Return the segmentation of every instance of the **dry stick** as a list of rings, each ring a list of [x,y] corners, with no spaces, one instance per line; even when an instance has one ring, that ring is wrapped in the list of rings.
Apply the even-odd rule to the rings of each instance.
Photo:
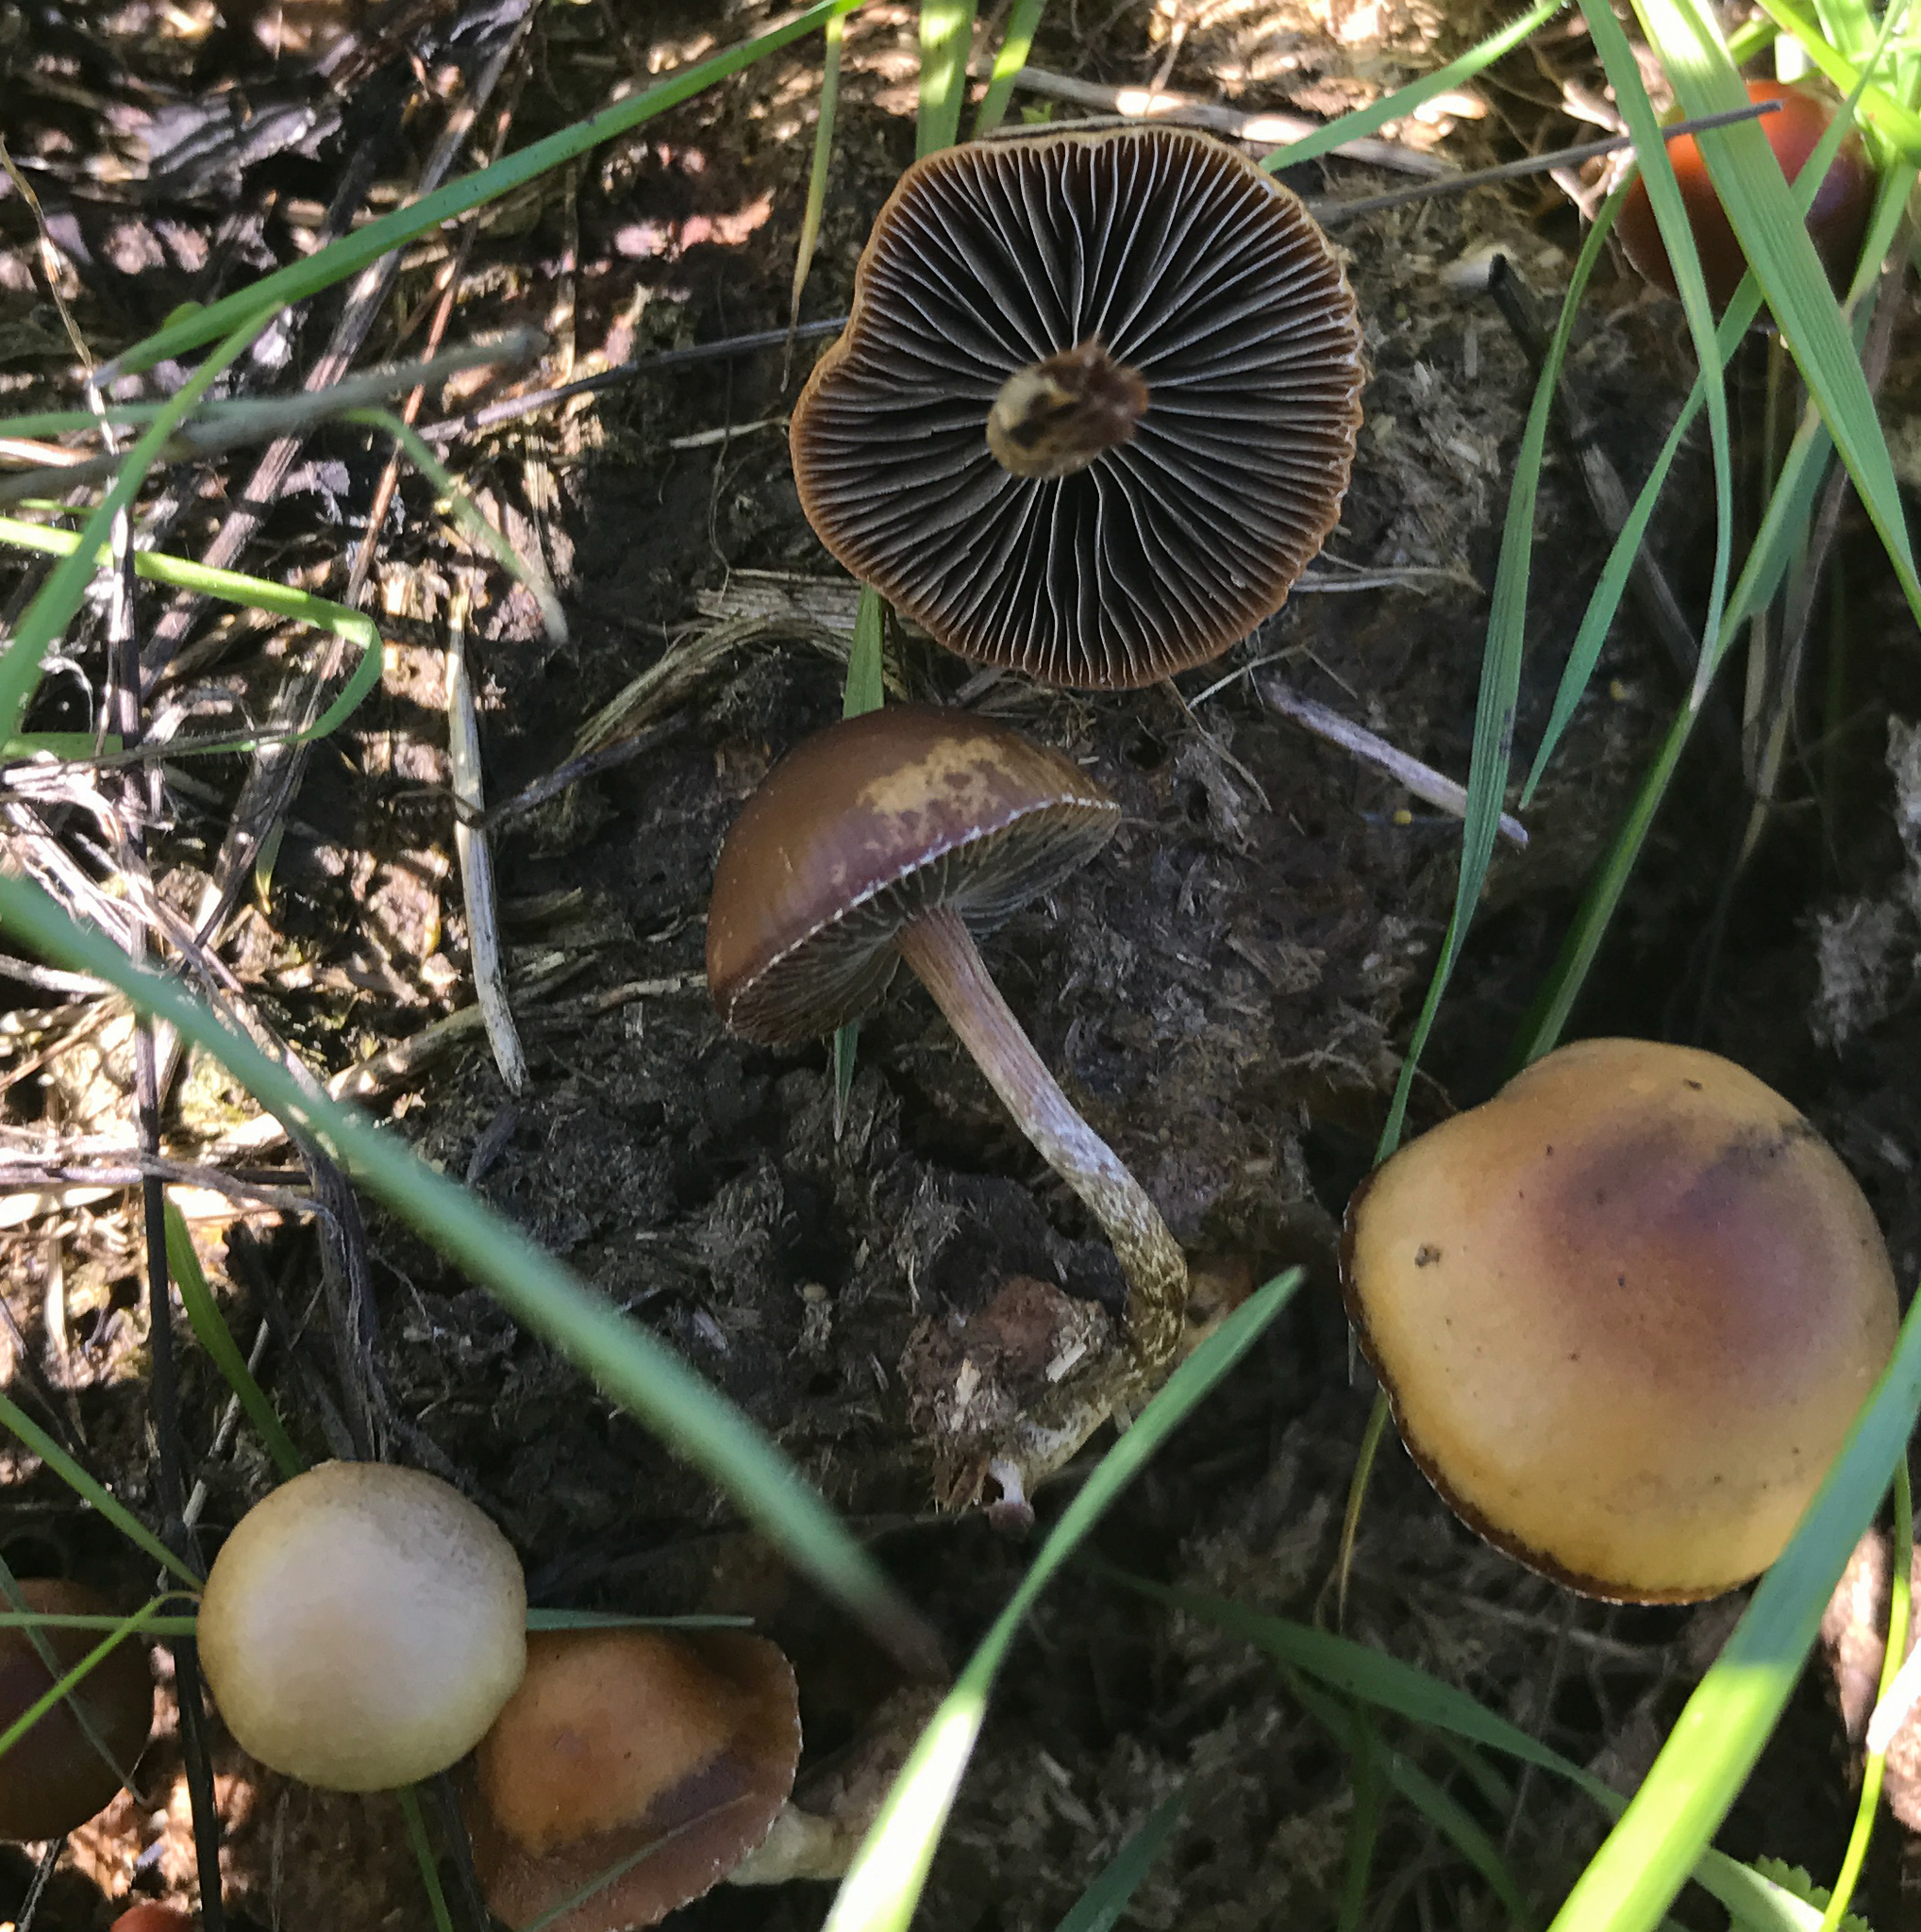
[[[151,1396],[149,1420],[156,1438],[162,1539],[192,1569],[204,1570],[195,1537],[186,1520],[178,1386],[175,1357],[162,1182],[154,1173],[142,1174],[141,1191],[146,1260]],[[178,1637],[167,1640],[173,1657],[202,1909],[206,1932],[225,1932],[219,1856],[221,1836],[195,1641]],[[113,520],[110,541],[117,559],[108,617],[109,691],[107,708],[125,744],[136,744],[144,733],[130,516],[124,510]],[[121,876],[151,892],[145,826],[159,816],[160,773],[157,766],[125,774],[120,823]],[[159,1158],[159,1090],[154,1024],[142,1014],[134,1031],[135,1109],[142,1162]],[[136,970],[150,963],[152,953],[145,921],[133,923],[128,955]],[[105,400],[89,374],[88,401],[99,412]],[[115,454],[116,434],[102,417],[102,437],[109,455]]]
[[[1140,89],[1115,89],[1028,67],[1016,75],[1014,85],[1024,91],[1133,121],[1144,119],[1172,120],[1252,143],[1281,146],[1322,132],[1322,123],[1285,112],[1247,113],[1188,97]],[[1440,179],[1453,173],[1451,165],[1440,158],[1391,142],[1363,138],[1341,144],[1334,152],[1349,158],[1406,173]]]
[[[782,347],[792,341],[807,341],[840,333],[849,318],[839,316],[803,324],[791,331],[784,328],[750,332],[707,343],[657,352],[558,386],[530,392],[422,426],[419,433],[429,442],[443,442],[650,375]]]
[[[455,841],[467,918],[469,955],[476,993],[497,1068],[509,1093],[517,1098],[526,1091],[529,1073],[515,1024],[500,947],[491,847],[478,817],[484,810],[480,742],[472,683],[467,669],[465,651],[469,592],[464,581],[457,591],[450,616],[447,653],[447,707],[451,777],[456,808]]]
[[[1465,816],[1467,793],[1465,788],[1319,702],[1301,696],[1276,679],[1257,680],[1256,690],[1268,706],[1320,738],[1385,771],[1409,791],[1458,818]],[[1518,820],[1503,811],[1497,824],[1500,833],[1521,847],[1527,846],[1528,835]]]

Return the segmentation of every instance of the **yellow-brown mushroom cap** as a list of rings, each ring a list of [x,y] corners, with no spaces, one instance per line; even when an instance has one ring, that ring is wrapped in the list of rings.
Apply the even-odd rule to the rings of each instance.
[[[717,1010],[730,1030],[768,1044],[788,1044],[820,1037],[864,1012],[884,991],[898,962],[893,937],[908,921],[939,906],[951,906],[973,932],[984,932],[1084,863],[1111,837],[1120,819],[1117,802],[1071,760],[991,720],[934,707],[900,704],[838,722],[807,741],[771,772],[728,832],[716,869],[707,936],[708,984]]]
[[[60,1704],[44,1713],[0,1760],[0,1840],[36,1840],[58,1838],[80,1825],[108,1805],[121,1789],[121,1773],[131,1773],[146,1743],[153,1718],[154,1691],[145,1645],[137,1638],[122,1643]],[[6,1729],[51,1689],[54,1679],[25,1628],[0,1628],[0,1729]],[[26,1608],[50,1615],[109,1614],[114,1607],[86,1586],[52,1579],[22,1579],[18,1587]],[[103,1633],[92,1629],[48,1628],[40,1632],[63,1672],[75,1666],[99,1641]],[[85,1715],[85,1726],[74,1715],[75,1703]],[[86,1733],[90,1724],[106,1755]]]
[[[480,1745],[463,1789],[463,1809],[489,1907],[510,1926],[525,1925],[622,1865],[625,1869],[551,1924],[551,1932],[598,1932],[649,1924],[707,1891],[765,1838],[792,1789],[801,1745],[797,1697],[792,1669],[773,1642],[743,1632],[610,1628],[538,1633],[529,1640],[526,1675]]]
[[[1899,1317],[1892,1270],[1871,1209],[1839,1159],[1788,1102],[1738,1066],[1706,1052],[1633,1041],[1598,1039],[1561,1049],[1526,1070],[1490,1101],[1421,1136],[1377,1172],[1350,1203],[1343,1249],[1343,1281],[1363,1349],[1380,1375],[1410,1453],[1473,1527],[1528,1564],[1589,1594],[1631,1601],[1689,1601],[1725,1591],[1760,1574],[1780,1552],[1891,1354]]]
[[[1276,609],[1335,524],[1350,473],[1361,415],[1361,331],[1340,259],[1300,201],[1242,154],[1202,134],[1162,126],[965,144],[917,161],[882,208],[861,259],[848,327],[815,369],[791,417],[794,481],[810,524],[834,556],[955,652],[1064,686],[1142,686],[1219,655]]]

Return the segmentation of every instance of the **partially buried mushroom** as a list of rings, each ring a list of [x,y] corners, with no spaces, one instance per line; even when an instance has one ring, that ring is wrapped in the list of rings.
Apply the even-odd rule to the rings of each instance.
[[[1892,1353],[1899,1313],[1889,1257],[1868,1204],[1840,1160],[1791,1105],[1746,1071],[1708,1052],[1633,1040],[1593,1040],[1545,1056],[1489,1101],[1418,1138],[1364,1182],[1347,1209],[1343,1280],[1362,1346],[1380,1375],[1410,1452],[1459,1514],[1498,1546],[1577,1591],[1621,1601],[1688,1601],[1736,1588],[1779,1555]]]
[[[652,1924],[710,1890],[765,1840],[792,1789],[801,1746],[793,1673],[777,1645],[744,1632],[609,1628],[536,1633],[528,1639],[526,1675],[480,1743],[463,1783],[462,1807],[489,1907],[511,1928],[540,1922],[547,1932],[600,1932]]]
[[[800,1044],[860,1016],[878,999],[903,958],[923,982],[1026,1136],[1102,1223],[1128,1280],[1126,1360],[1061,1385],[1058,1405],[1027,1416],[994,1470],[1010,1501],[1073,1453],[1111,1408],[1152,1388],[1170,1368],[1181,1332],[1187,1281],[1184,1257],[1143,1188],[1068,1101],[988,974],[973,939],[1069,874],[1105,844],[1119,823],[1119,805],[1072,761],[994,722],[939,708],[902,704],[840,722],[812,737],[780,763],[752,797],[725,841],[714,883],[706,944],[710,992],[730,1030],[766,1044]]]
[[[791,418],[795,484],[815,532],[842,562],[956,653],[1066,686],[1139,687],[1218,656],[1278,608],[1337,521],[1361,424],[1361,334],[1341,260],[1299,200],[1235,150],[1193,131],[1155,127],[1044,136],[947,149],[912,166],[881,210],[860,265],[849,325],[815,369]]]

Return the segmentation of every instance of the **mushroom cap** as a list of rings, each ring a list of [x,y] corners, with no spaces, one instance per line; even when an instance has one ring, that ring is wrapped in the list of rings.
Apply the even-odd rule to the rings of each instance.
[[[1378,1169],[1349,1204],[1343,1246],[1343,1283],[1362,1346],[1388,1391],[1404,1441],[1446,1501],[1481,1535],[1539,1571],[1589,1594],[1625,1601],[1691,1601],[1733,1589],[1778,1557],[1892,1353],[1899,1316],[1890,1261],[1870,1208],[1837,1157],[1786,1101],[1743,1069],[1708,1052],[1630,1040],[1593,1040],[1557,1050],[1520,1074],[1491,1100],[1422,1136]]]
[[[906,173],[880,212],[859,267],[849,325],[815,368],[791,417],[793,467],[805,512],[829,552],[952,651],[1063,686],[1138,687],[1218,656],[1276,609],[1336,522],[1354,458],[1363,374],[1360,321],[1339,258],[1298,199],[1233,148],[1186,129],[1144,127],[964,145],[926,157]],[[1146,383],[1147,407],[1128,437],[1070,475],[1015,476],[988,450],[986,419],[1011,376],[1094,341]]]
[[[764,1044],[791,1044],[820,1037],[868,1009],[883,992],[898,962],[894,935],[916,916],[946,905],[978,934],[1085,863],[1110,838],[1119,823],[1120,806],[1072,760],[993,721],[933,706],[897,705],[840,721],[809,739],[778,764],[751,797],[723,843],[711,896],[707,942],[708,986],[727,1028]]]
[[[652,1924],[710,1889],[767,1836],[792,1788],[802,1740],[793,1669],[774,1643],[744,1632],[610,1628],[537,1633],[529,1639],[526,1674],[480,1745],[463,1789],[463,1807],[489,1907],[508,1925],[526,1925],[649,1845],[659,1846],[551,1924],[550,1932],[600,1932]]]
[[[200,1655],[214,1700],[234,1738],[259,1761],[309,1784],[342,1790],[385,1790],[430,1776],[472,1749],[520,1680],[525,1661],[526,1585],[513,1547],[487,1516],[448,1484],[424,1472],[382,1464],[331,1461],[306,1472],[273,1491],[241,1520],[211,1566],[197,1622]]]
[[[1851,273],[1860,253],[1876,193],[1877,176],[1857,131],[1844,140],[1810,208],[1806,226],[1831,280]],[[1712,305],[1718,310],[1730,301],[1747,267],[1746,258],[1710,177],[1695,138],[1679,135],[1666,147],[1681,192]],[[1751,102],[1779,102],[1779,110],[1761,118],[1760,125],[1790,184],[1797,176],[1831,124],[1838,107],[1832,98],[1809,84],[1758,79],[1745,83]],[[1678,286],[1644,180],[1636,178],[1621,207],[1615,231],[1631,264],[1647,281],[1672,295]]]
[[[47,1712],[0,1759],[0,1840],[40,1840],[62,1837],[104,1808],[122,1789],[118,1767],[129,1773],[144,1748],[152,1725],[154,1692],[145,1644],[135,1638],[120,1644],[75,1689],[69,1699]],[[0,1730],[8,1727],[50,1689],[55,1681],[24,1627],[0,1628]],[[22,1579],[17,1587],[27,1608],[49,1615],[111,1615],[116,1607],[86,1586],[54,1579]],[[98,1629],[53,1628],[41,1633],[64,1672],[77,1665],[102,1640]],[[98,1752],[70,1707],[76,1703],[107,1749],[111,1764]]]

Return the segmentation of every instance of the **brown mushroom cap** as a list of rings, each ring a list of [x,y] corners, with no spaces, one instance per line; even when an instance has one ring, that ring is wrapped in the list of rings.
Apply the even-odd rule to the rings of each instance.
[[[1232,148],[1189,130],[1151,127],[967,145],[927,157],[908,171],[882,209],[860,265],[849,325],[815,369],[791,418],[794,476],[809,521],[835,558],[958,654],[1070,687],[1141,686],[1217,656],[1278,608],[1339,517],[1361,419],[1361,335],[1340,259],[1298,199]],[[1066,473],[1017,475],[1007,468],[1009,430],[1043,443],[1064,437]]]
[[[529,1640],[526,1676],[478,1747],[462,1805],[489,1907],[511,1927],[530,1923],[650,1845],[657,1847],[551,1924],[551,1932],[610,1932],[610,1928],[649,1925],[709,1890],[765,1838],[792,1789],[801,1743],[797,1698],[792,1669],[773,1642],[743,1632],[612,1628],[538,1633]]]
[[[1741,1068],[1707,1052],[1635,1041],[1598,1039],[1559,1049],[1525,1071],[1491,1100],[1422,1136],[1379,1169],[1349,1204],[1342,1257],[1347,1304],[1412,1456],[1464,1521],[1524,1562],[1583,1592],[1621,1601],[1690,1601],[1748,1581],[1779,1556],[1893,1350],[1899,1317],[1890,1262],[1870,1208],[1840,1160],[1788,1102]]]
[[[154,1690],[144,1643],[131,1639],[108,1655],[61,1704],[47,1711],[0,1760],[0,1840],[40,1840],[62,1837],[104,1808],[121,1790],[121,1772],[130,1773],[144,1748],[152,1724]],[[0,1628],[0,1730],[8,1726],[51,1689],[55,1680],[24,1627]],[[57,1579],[21,1579],[18,1588],[26,1608],[51,1615],[112,1614],[113,1605],[87,1587]],[[104,1633],[95,1629],[52,1628],[40,1632],[63,1671],[74,1669],[99,1642]],[[108,1755],[103,1757],[70,1707],[76,1702]]]
[[[952,907],[972,932],[984,932],[1084,863],[1113,834],[1119,805],[1071,760],[990,720],[932,707],[901,704],[837,722],[789,754],[753,795],[727,836],[718,863],[708,924],[707,967],[713,1002],[729,1029],[768,1044],[795,1043],[824,1035],[866,1010],[885,989],[899,960],[892,941],[904,924],[940,906]]]
[[[486,1515],[444,1481],[420,1471],[375,1463],[331,1462],[311,1469],[274,1491],[241,1520],[212,1565],[196,1624],[201,1657],[220,1714],[241,1745],[261,1762],[309,1784],[343,1790],[383,1790],[416,1781],[444,1769],[474,1746],[520,1679],[525,1658],[526,1584],[512,1546]]]

